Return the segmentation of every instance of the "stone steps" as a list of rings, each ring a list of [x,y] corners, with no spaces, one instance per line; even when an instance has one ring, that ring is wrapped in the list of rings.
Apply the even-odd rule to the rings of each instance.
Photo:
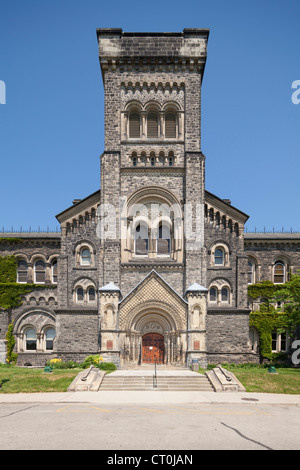
[[[126,390],[131,391],[151,390],[170,391],[215,391],[206,376],[201,376],[197,377],[165,376],[157,377],[157,387],[153,387],[153,376],[148,376],[144,377],[140,376],[123,376],[114,377],[110,374],[104,377],[99,391],[122,391]]]

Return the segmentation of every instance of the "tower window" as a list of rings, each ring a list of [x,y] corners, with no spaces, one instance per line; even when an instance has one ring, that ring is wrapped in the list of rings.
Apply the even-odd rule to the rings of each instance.
[[[129,138],[140,138],[140,117],[138,113],[131,113],[129,117]]]
[[[158,115],[155,113],[149,113],[147,117],[147,137],[150,138],[158,138]]]
[[[171,113],[167,113],[165,119],[165,137],[168,138],[176,138],[176,118],[175,114]]]
[[[135,254],[138,255],[146,255],[148,254],[149,244],[148,234],[148,230],[147,226],[140,224],[139,223],[136,227],[135,234]]]

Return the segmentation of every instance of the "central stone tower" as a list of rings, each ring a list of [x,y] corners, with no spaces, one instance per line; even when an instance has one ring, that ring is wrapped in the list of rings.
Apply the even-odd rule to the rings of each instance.
[[[201,88],[207,53],[208,29],[184,29],[182,33],[127,33],[119,29],[98,29],[99,56],[105,95],[105,150],[101,157],[101,201],[99,213],[100,262],[99,277],[100,292],[101,350],[104,354],[107,349],[129,360],[147,360],[143,348],[143,339],[146,333],[160,335],[156,340],[164,343],[164,361],[182,362],[194,348],[187,338],[191,323],[188,312],[189,299],[193,298],[199,318],[193,328],[202,332],[201,338],[195,333],[193,344],[199,352],[204,344],[204,301],[195,302],[195,296],[202,296],[201,285],[206,285],[206,255],[204,251],[204,224],[205,158],[201,151]],[[150,344],[149,336],[144,343]]]

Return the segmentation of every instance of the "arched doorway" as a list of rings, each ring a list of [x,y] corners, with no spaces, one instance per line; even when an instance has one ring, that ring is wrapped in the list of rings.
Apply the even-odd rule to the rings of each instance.
[[[156,363],[163,363],[164,361],[164,336],[160,334],[156,333],[148,333],[142,336],[142,363]]]

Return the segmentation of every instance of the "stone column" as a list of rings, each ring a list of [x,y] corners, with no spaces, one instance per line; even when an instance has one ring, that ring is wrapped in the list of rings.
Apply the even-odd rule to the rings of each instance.
[[[207,304],[207,298],[208,290],[202,286],[194,283],[186,292],[186,296],[188,303],[188,319],[187,342],[188,340],[187,349],[187,365],[191,364],[193,359],[198,359],[198,363],[203,367],[206,367],[207,363],[206,350],[206,326]]]

